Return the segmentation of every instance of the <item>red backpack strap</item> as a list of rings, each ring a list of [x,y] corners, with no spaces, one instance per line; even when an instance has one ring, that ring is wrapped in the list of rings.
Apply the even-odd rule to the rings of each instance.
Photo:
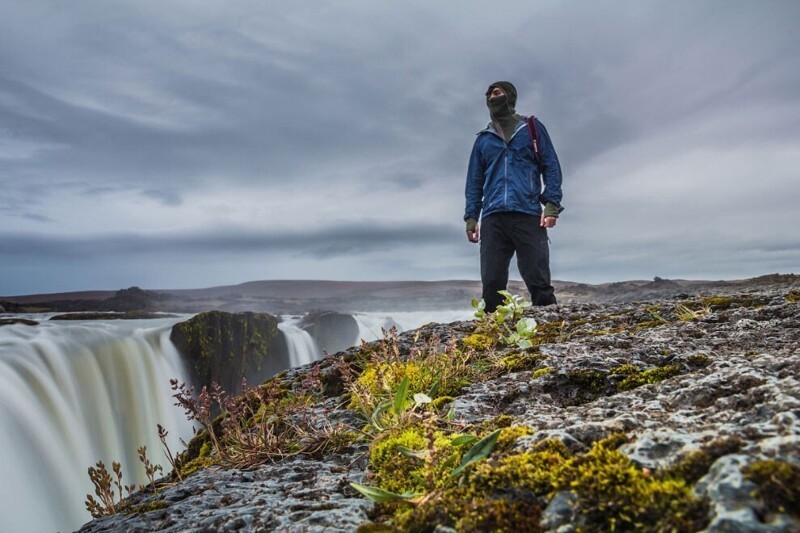
[[[531,115],[532,116],[526,118],[526,122],[532,142],[533,151],[537,164],[541,165],[541,159],[539,149],[539,140],[538,129],[536,125],[536,121],[535,116]]]

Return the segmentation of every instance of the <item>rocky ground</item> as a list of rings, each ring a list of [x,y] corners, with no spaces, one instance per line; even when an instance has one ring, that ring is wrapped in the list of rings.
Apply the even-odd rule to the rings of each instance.
[[[565,532],[616,528],[621,530],[800,531],[800,289],[787,287],[622,304],[571,304],[527,311],[539,323],[536,346],[527,350],[485,342],[473,322],[434,324],[400,335],[394,346],[403,366],[413,359],[421,338],[467,360],[463,384],[433,403],[440,413],[423,416],[424,427],[409,423],[402,434],[413,441],[413,427],[428,433],[432,456],[463,455],[451,442],[453,435],[502,428],[499,445],[481,464],[474,465],[456,482],[433,479],[436,461],[408,468],[408,476],[425,471],[432,488],[417,504],[373,504],[351,488],[350,482],[383,486],[420,487],[386,475],[406,468],[399,452],[392,472],[377,451],[399,435],[397,429],[373,430],[316,453],[294,453],[243,469],[225,467],[209,453],[201,470],[163,485],[158,493],[144,492],[130,498],[128,512],[92,521],[80,531],[275,531],[421,530],[426,531],[536,530]],[[315,368],[294,369],[275,377],[271,386],[296,391],[313,376],[322,386],[308,417],[360,431],[367,422],[347,402],[348,381],[336,358],[349,362],[364,379],[381,342],[328,357]],[[544,469],[537,466],[544,457],[549,461]],[[442,429],[456,424],[459,432]]]

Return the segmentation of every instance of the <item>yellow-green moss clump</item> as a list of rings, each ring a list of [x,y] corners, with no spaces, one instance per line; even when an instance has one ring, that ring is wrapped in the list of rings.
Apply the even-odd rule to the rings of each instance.
[[[532,379],[538,379],[545,375],[550,374],[556,371],[556,369],[551,367],[546,367],[536,370],[532,375]]]
[[[155,500],[149,503],[129,508],[122,511],[126,514],[142,514],[153,511],[165,509],[169,507],[170,503],[163,500]]]
[[[636,373],[628,374],[626,378],[617,384],[618,391],[628,391],[639,387],[643,385],[657,383],[680,374],[680,367],[676,365],[666,365],[666,366],[654,368]]]
[[[184,478],[195,472],[206,468],[219,462],[213,455],[214,448],[210,438],[205,430],[200,430],[189,442],[185,451],[177,459],[176,469],[180,472],[180,476]]]
[[[741,296],[713,296],[709,297],[706,297],[701,300],[701,304],[714,310],[725,310],[735,306],[751,308],[759,305],[758,301],[752,298]]]
[[[687,357],[687,362],[693,366],[703,368],[710,364],[710,359],[708,355],[701,353],[696,354],[692,354]]]
[[[788,303],[796,303],[800,302],[800,291],[794,290],[792,290],[787,294],[786,299]]]
[[[606,374],[603,372],[598,370],[584,369],[579,369],[577,370],[569,371],[567,374],[567,379],[570,384],[576,386],[581,390],[593,393],[599,393],[603,391],[606,383]]]
[[[771,513],[788,513],[800,519],[800,467],[789,462],[777,460],[766,460],[756,462],[744,468],[742,473],[759,487],[754,491],[754,496],[760,501],[764,514]]]
[[[490,336],[482,333],[474,333],[461,339],[462,346],[480,351],[484,351],[488,350],[494,346],[497,341]]]
[[[575,497],[573,523],[583,531],[690,531],[702,529],[707,522],[706,503],[692,496],[690,485],[683,480],[675,478],[663,479],[639,468],[615,447],[627,438],[617,435],[597,443],[586,454],[571,456],[562,443],[547,440],[535,450],[513,455],[493,454],[485,461],[476,464],[459,483],[445,486],[419,505],[407,507],[395,516],[395,525],[402,531],[427,531],[437,524],[454,528],[459,531],[538,531],[542,510],[556,493],[568,491]]]
[[[702,447],[697,451],[691,453],[674,465],[661,471],[660,474],[663,478],[672,478],[681,479],[690,484],[694,484],[702,477],[707,474],[710,468],[717,459],[723,456],[735,453],[739,451],[742,445],[742,441],[735,437],[716,440]]]
[[[546,357],[541,354],[535,353],[513,353],[504,357],[500,361],[500,365],[505,372],[518,372],[524,370],[531,369],[537,366],[540,361]]]
[[[428,393],[436,384],[437,396],[453,396],[469,383],[465,376],[456,374],[448,368],[447,354],[433,356],[425,360],[414,360],[379,363],[373,362],[369,363],[354,384],[353,391],[358,393],[351,394],[351,402],[350,406],[363,412],[371,412],[376,398],[387,398],[393,395],[404,378],[408,378],[410,394],[421,392]]]

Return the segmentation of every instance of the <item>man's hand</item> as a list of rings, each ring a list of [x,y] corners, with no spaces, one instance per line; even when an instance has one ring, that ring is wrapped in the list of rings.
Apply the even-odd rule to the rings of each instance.
[[[549,216],[545,216],[543,212],[540,218],[540,226],[546,228],[551,228],[556,225],[557,217]]]
[[[477,222],[472,220],[467,222],[467,228],[466,232],[468,240],[473,243],[478,243],[480,238],[479,231],[479,226]]]
[[[473,243],[478,243],[480,238],[479,233],[479,227],[480,226],[476,225],[473,230],[467,230],[466,234],[469,241]]]

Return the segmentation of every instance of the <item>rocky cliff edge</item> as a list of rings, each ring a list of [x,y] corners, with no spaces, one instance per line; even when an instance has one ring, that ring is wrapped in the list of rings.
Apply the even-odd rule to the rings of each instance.
[[[433,325],[342,352],[307,367],[286,371],[236,398],[222,399],[229,414],[207,422],[168,478],[126,500],[126,512],[91,521],[80,531],[208,531],[213,530],[284,531],[594,531],[598,530],[677,531],[799,531],[800,522],[800,290],[787,288],[613,305],[575,304],[526,311],[529,345],[500,332],[485,321]]]

